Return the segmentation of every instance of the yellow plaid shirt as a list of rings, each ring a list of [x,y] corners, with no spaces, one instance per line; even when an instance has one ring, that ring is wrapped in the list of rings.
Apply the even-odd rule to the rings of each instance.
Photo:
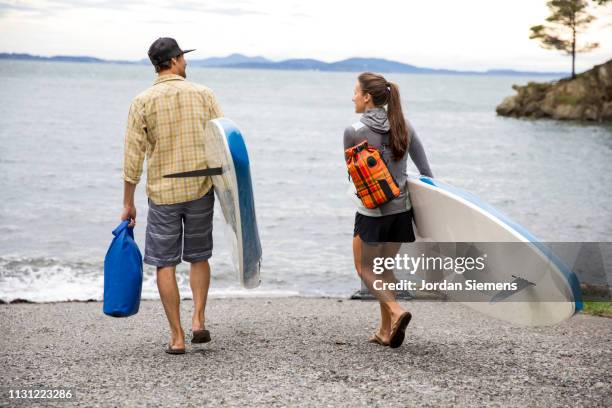
[[[212,186],[211,177],[163,178],[163,175],[200,169],[207,167],[204,152],[204,131],[207,121],[223,116],[213,92],[204,86],[186,81],[179,75],[162,75],[157,78],[151,87],[134,98],[130,107],[125,138],[123,179],[133,184],[138,184],[142,172],[145,155],[147,159],[147,180],[146,191],[149,198],[156,204],[171,204],[195,200],[207,193]]]

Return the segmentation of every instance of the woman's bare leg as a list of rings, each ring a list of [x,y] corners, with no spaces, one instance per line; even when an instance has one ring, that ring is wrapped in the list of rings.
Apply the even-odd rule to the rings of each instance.
[[[361,240],[359,236],[355,236],[353,240],[353,249],[355,266],[358,274],[370,292],[378,299],[381,310],[381,325],[378,333],[382,340],[388,342],[392,324],[406,311],[396,302],[394,291],[386,289],[374,289],[374,283],[377,279],[383,282],[394,282],[395,280],[391,271],[387,271],[382,274],[374,274],[373,269],[374,257],[394,256],[398,249],[400,244],[385,247],[386,245],[375,246],[366,244]],[[394,249],[395,253],[389,254]]]
[[[388,308],[381,303],[380,305],[381,317],[381,327],[384,328],[384,339],[388,341],[391,330],[393,318],[389,312]],[[401,243],[383,243],[382,253],[384,257],[395,257],[401,247]],[[385,269],[383,273],[379,277],[384,283],[396,283],[397,281],[394,275],[393,270]],[[397,303],[395,299],[395,294],[392,290],[393,300]]]
[[[389,319],[386,310],[381,302],[379,301],[381,316],[381,323],[377,331],[379,338],[385,342],[388,342],[388,339],[391,328]],[[362,242],[359,236],[355,236],[353,239],[353,244],[354,264],[359,277],[361,278],[362,249]]]

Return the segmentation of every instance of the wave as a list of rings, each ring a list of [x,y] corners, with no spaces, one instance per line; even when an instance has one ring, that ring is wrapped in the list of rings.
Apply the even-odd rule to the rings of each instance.
[[[70,261],[49,257],[28,257],[16,256],[0,256],[0,303],[7,303],[24,301],[38,303],[72,301],[102,301],[104,281],[103,262]],[[214,266],[210,293],[210,297],[224,298],[235,297],[331,297],[344,296],[348,293],[341,290],[322,290],[320,285],[302,285],[298,288],[275,276],[255,289],[244,289],[239,286],[227,262],[217,262]],[[158,300],[159,296],[155,277],[155,268],[145,264],[143,275],[142,300]],[[188,277],[188,264],[184,263],[178,266],[176,276],[181,298],[188,299],[192,297]]]

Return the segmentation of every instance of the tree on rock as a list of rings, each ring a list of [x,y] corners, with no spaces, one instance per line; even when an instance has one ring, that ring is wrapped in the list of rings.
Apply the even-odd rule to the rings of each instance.
[[[575,78],[575,63],[576,53],[590,51],[598,47],[599,43],[591,43],[583,44],[579,47],[577,44],[577,35],[596,18],[587,11],[588,3],[584,0],[551,0],[546,3],[552,14],[545,20],[550,24],[537,25],[530,28],[530,39],[539,39],[542,47],[546,49],[560,50],[572,56],[572,78]],[[600,4],[604,4],[608,0],[601,0]]]

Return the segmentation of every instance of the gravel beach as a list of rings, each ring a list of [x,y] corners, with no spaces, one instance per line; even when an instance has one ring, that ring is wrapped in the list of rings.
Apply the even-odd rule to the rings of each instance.
[[[110,318],[102,314],[102,304],[98,302],[0,305],[1,338],[0,379],[2,386],[1,406],[185,406],[518,406],[523,407],[612,406],[612,319],[579,315],[557,326],[544,328],[522,328],[499,322],[454,303],[413,301],[404,304],[414,314],[404,345],[396,350],[366,342],[376,327],[378,308],[374,302],[321,298],[248,298],[244,299],[210,299],[207,311],[207,325],[211,332],[212,342],[202,345],[187,344],[187,354],[174,356],[162,352],[170,337],[160,301],[143,301],[138,315],[125,319]],[[74,396],[71,402],[32,401],[9,399],[8,389],[45,389],[49,388],[72,389]],[[192,301],[181,302],[182,320],[188,339]]]

